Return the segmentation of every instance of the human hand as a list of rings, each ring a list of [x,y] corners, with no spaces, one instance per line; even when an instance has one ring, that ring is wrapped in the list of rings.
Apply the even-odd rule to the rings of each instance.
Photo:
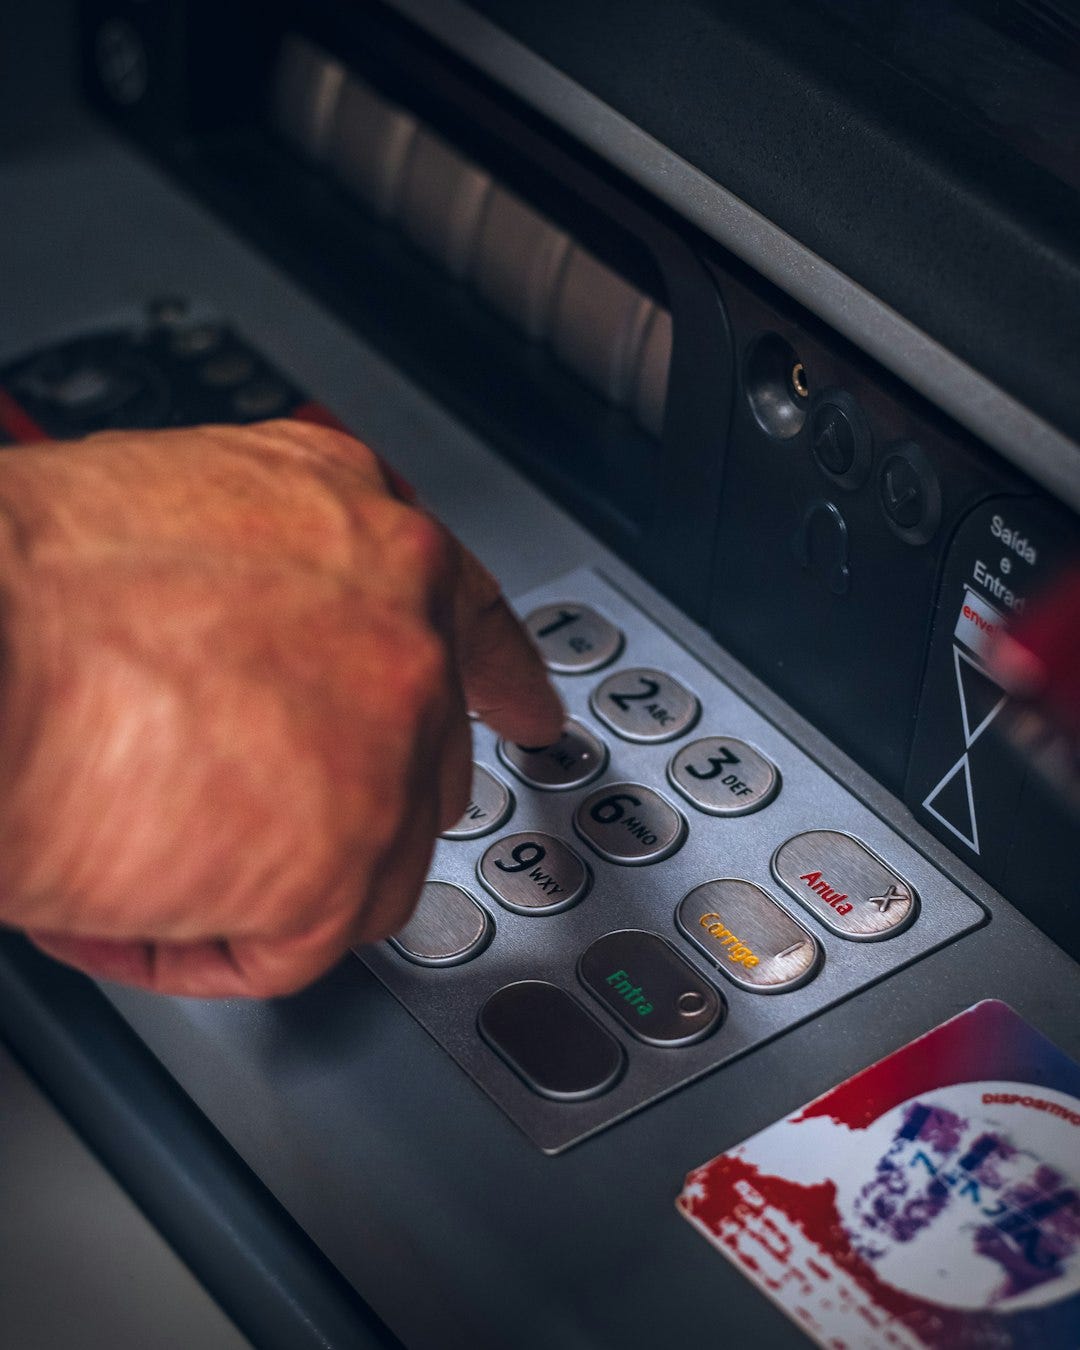
[[[151,433],[106,433],[78,443],[29,447],[0,456],[0,607],[5,641],[0,732],[0,921],[24,929],[42,949],[99,977],[194,996],[279,995],[311,982],[353,945],[389,936],[408,919],[428,867],[434,836],[463,813],[472,776],[468,707],[513,741],[538,745],[558,738],[563,714],[538,658],[489,573],[433,519],[393,496],[372,452],[336,430],[279,422]]]

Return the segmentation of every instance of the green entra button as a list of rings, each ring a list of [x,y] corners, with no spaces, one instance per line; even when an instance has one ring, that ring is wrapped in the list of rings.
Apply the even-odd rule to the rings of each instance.
[[[725,1005],[718,991],[702,978],[670,944],[656,934],[637,930],[623,930],[607,934],[593,942],[579,960],[578,973],[583,985],[638,1039],[654,1046],[675,1047],[693,1044],[711,1033],[722,1020]]]

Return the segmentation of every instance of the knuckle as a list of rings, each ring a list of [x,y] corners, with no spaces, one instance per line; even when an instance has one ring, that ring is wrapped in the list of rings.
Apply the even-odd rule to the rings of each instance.
[[[406,507],[402,507],[396,512],[391,546],[396,565],[419,582],[426,593],[453,577],[453,548],[445,528],[425,513]]]
[[[387,689],[397,714],[405,718],[426,716],[434,703],[444,700],[451,678],[449,653],[444,642],[434,631],[424,626],[417,625],[398,637],[393,663],[388,672]]]
[[[377,458],[372,450],[345,430],[299,419],[279,418],[250,425],[246,430],[249,435],[273,448],[333,463],[368,468],[377,466]]]

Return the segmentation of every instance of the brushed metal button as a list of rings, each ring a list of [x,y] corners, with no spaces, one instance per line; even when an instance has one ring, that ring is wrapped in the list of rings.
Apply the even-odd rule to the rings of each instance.
[[[590,705],[597,718],[624,739],[641,744],[664,742],[682,735],[694,725],[700,713],[700,705],[697,697],[669,674],[648,668],[634,668],[616,672],[606,678],[590,695]]]
[[[780,846],[772,858],[773,873],[787,891],[830,931],[840,937],[858,941],[870,941],[895,936],[912,922],[918,910],[918,898],[914,889],[861,842],[850,835],[838,831],[822,830],[799,834]]]
[[[602,742],[577,720],[569,719],[559,740],[547,747],[522,747],[511,742],[499,741],[498,754],[505,764],[524,782],[534,788],[555,791],[572,789],[588,783],[602,772],[607,762],[607,749]]]
[[[567,909],[583,897],[591,881],[587,867],[574,851],[555,837],[539,832],[525,832],[509,835],[494,842],[485,852],[478,865],[479,877],[488,890],[507,908],[522,914],[550,914]]]
[[[489,942],[493,929],[491,919],[479,904],[462,888],[444,881],[429,881],[424,886],[416,909],[407,924],[388,941],[401,955],[418,964],[430,966],[447,966],[461,963],[479,954]]]
[[[698,739],[682,747],[669,763],[668,778],[680,794],[701,811],[714,816],[739,816],[755,812],[773,799],[779,787],[779,775],[774,765],[746,742],[730,737],[716,736]]]
[[[604,784],[588,796],[574,814],[574,828],[596,853],[608,861],[624,865],[643,865],[657,862],[675,852],[683,843],[686,833],[686,824],[681,814],[656,792],[640,783]]]
[[[509,789],[489,770],[480,764],[473,763],[472,780],[469,802],[464,813],[451,828],[443,832],[441,837],[448,840],[468,840],[485,836],[500,827],[511,814],[513,807],[513,797]]]
[[[589,673],[610,663],[622,651],[623,635],[617,627],[589,606],[567,602],[546,605],[532,611],[524,620],[524,624],[548,669],[556,673],[569,674]]]
[[[821,960],[821,944],[762,889],[746,880],[719,879],[695,887],[683,898],[676,911],[676,922],[682,933],[734,983],[753,992],[772,993],[789,991],[807,982],[816,972]]]

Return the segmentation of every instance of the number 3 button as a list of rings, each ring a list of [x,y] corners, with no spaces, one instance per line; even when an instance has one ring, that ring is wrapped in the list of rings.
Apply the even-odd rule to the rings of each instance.
[[[775,766],[757,751],[743,741],[727,737],[711,737],[697,740],[681,748],[669,765],[668,774],[672,783],[687,800],[701,811],[716,816],[738,816],[748,814],[766,805],[774,797],[779,785],[779,775]]]
[[[595,715],[621,737],[636,743],[654,743],[674,739],[689,730],[697,720],[701,707],[696,697],[670,676],[652,669],[630,669],[610,675],[593,692],[589,701]]]

